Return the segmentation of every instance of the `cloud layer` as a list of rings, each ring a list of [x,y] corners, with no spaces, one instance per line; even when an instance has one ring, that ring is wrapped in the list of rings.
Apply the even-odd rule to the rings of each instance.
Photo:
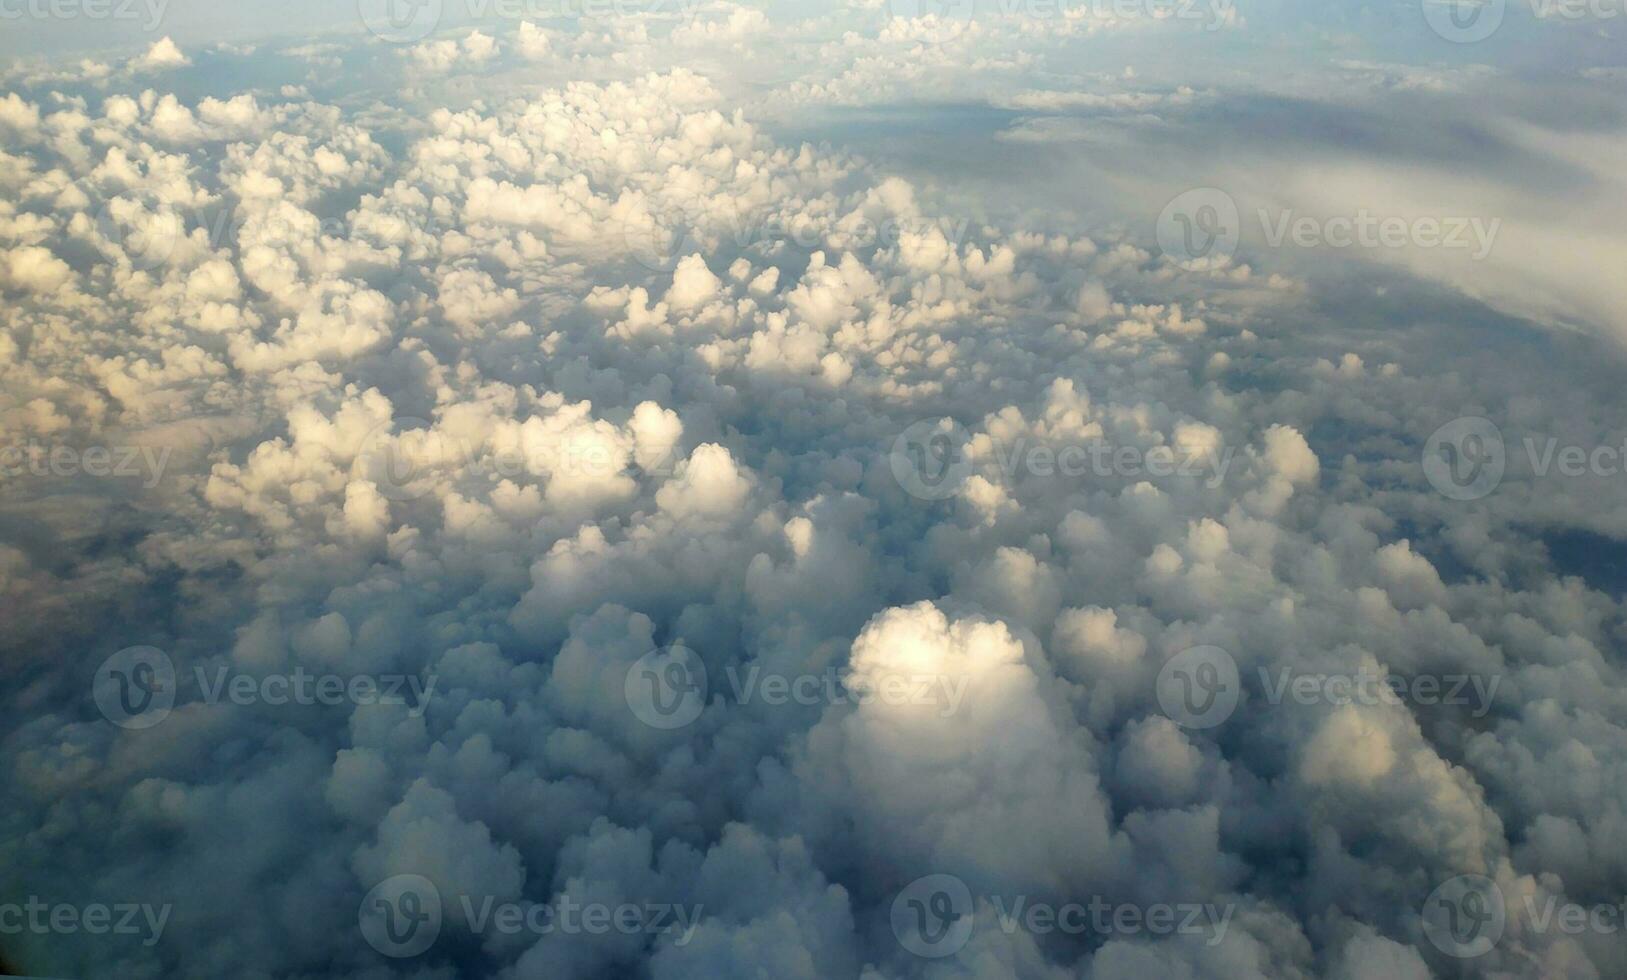
[[[1159,250],[1152,219],[1200,159],[1146,164],[1129,221],[1084,217],[1096,204],[1061,192],[1055,213],[957,188],[1013,145],[1177,146],[1239,92],[1115,73],[1052,86],[1022,48],[1243,31],[1243,22],[1073,16],[962,23],[856,8],[780,23],[740,6],[555,27],[529,21],[444,31],[402,44],[325,40],[253,54],[157,41],[122,64],[16,70],[0,109],[0,445],[0,600],[6,608],[0,902],[137,903],[169,909],[160,937],[23,928],[0,935],[0,952],[34,974],[79,976],[1228,977],[1618,976],[1627,971],[1622,927],[1561,928],[1555,909],[1608,910],[1626,888],[1627,718],[1619,541],[1627,534],[1627,492],[1596,449],[1622,445],[1614,288],[1541,244],[1575,226],[1534,216],[1503,264],[1464,272],[1415,254],[1283,256],[1257,247],[1195,263]],[[810,137],[824,114],[971,92],[999,116],[957,161],[876,160]],[[1505,459],[1492,493],[1423,465],[1446,423],[1469,416],[1492,425]],[[1430,908],[1463,875],[1489,884],[1503,914],[1494,941],[1470,957]],[[1562,151],[1606,198],[1608,137],[1587,133]],[[1366,196],[1322,171],[1293,206],[1318,215]],[[409,955],[396,927],[433,895],[435,938]],[[392,73],[383,87],[331,88],[332,63]],[[204,77],[225,65],[274,80],[226,92]],[[126,686],[107,689],[109,656],[140,645],[161,655],[122,662]],[[1178,700],[1196,685],[1232,699],[1223,716]],[[142,728],[140,698],[169,684],[167,715]],[[1504,152],[1533,152],[1541,133],[1508,123]],[[1009,911],[1080,909],[1077,930]],[[355,679],[400,682],[401,698],[353,694]],[[945,895],[951,949],[926,926]],[[1565,298],[1559,317],[1522,275]],[[1383,89],[1396,70],[1350,66]],[[1574,314],[1592,336],[1548,331]],[[765,66],[774,39],[799,53]]]

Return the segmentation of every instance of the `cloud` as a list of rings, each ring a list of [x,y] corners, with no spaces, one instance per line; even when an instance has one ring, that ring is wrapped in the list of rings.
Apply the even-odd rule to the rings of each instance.
[[[157,72],[190,65],[191,61],[167,34],[153,43],[143,55],[130,61],[129,66],[135,72]]]
[[[475,29],[459,41],[447,40],[427,41],[412,48],[409,55],[415,67],[429,72],[446,72],[461,66],[475,67],[490,61],[496,56],[498,49],[494,38]],[[528,55],[537,51],[538,35],[524,32],[520,41]]]
[[[13,250],[6,258],[6,281],[14,289],[25,292],[38,293],[51,293],[59,290],[73,282],[74,274],[71,268],[49,250],[38,246],[26,246]]]

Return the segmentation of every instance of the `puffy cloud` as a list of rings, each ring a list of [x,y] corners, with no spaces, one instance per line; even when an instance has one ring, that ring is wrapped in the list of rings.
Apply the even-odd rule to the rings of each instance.
[[[25,139],[35,134],[39,127],[41,118],[38,107],[23,100],[16,92],[9,92],[0,102],[0,124],[6,127],[20,138]]]
[[[722,282],[708,269],[704,259],[697,254],[686,257],[679,262],[674,274],[672,286],[666,296],[666,302],[673,308],[680,311],[689,311],[700,307],[716,295]]]
[[[1070,881],[1113,881],[1129,847],[1114,829],[1084,733],[1051,713],[1042,681],[1026,663],[1022,644],[1000,623],[950,619],[937,607],[927,603],[882,612],[855,640],[845,685],[873,695],[853,712],[832,711],[809,734],[798,778],[818,794],[808,803],[818,822],[853,826],[852,838],[832,846],[859,848],[861,863],[897,876],[900,885],[922,874],[945,871],[1014,893],[1064,894]],[[1065,825],[1051,819],[1059,811],[1070,815]]]
[[[529,21],[522,21],[518,29],[516,41],[517,49],[521,56],[529,60],[541,60],[550,56],[552,52],[552,41],[548,31],[535,25]]]
[[[74,281],[74,273],[68,265],[46,248],[38,246],[24,246],[12,250],[5,258],[5,279],[10,287],[23,292],[42,293],[56,292]]]
[[[714,444],[705,444],[696,448],[689,458],[680,464],[673,478],[656,493],[656,502],[663,511],[680,520],[693,517],[706,518],[725,518],[738,514],[751,491],[753,482],[750,472],[743,470],[725,447]]]
[[[159,71],[191,65],[191,61],[167,34],[153,43],[144,54],[130,61],[131,69],[138,72]]]
[[[416,68],[432,72],[446,72],[462,65],[477,67],[492,60],[498,53],[497,41],[492,37],[476,30],[457,41],[447,39],[427,41],[412,48],[408,55]],[[523,36],[521,43],[528,55],[536,51],[539,43],[536,35],[527,33]]]

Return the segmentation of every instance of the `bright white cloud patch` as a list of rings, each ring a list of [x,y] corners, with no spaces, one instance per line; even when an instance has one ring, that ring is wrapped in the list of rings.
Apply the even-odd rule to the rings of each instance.
[[[190,60],[169,36],[165,36],[152,43],[145,53],[131,62],[132,69],[139,71],[156,71],[180,67],[190,64]]]

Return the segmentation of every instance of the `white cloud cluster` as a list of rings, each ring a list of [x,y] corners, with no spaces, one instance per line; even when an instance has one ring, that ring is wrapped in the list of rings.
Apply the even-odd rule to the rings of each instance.
[[[171,38],[167,35],[152,43],[143,55],[131,61],[130,68],[135,71],[160,71],[189,65],[191,61]]]
[[[158,481],[8,471],[0,488],[0,603],[21,613],[5,650],[1,864],[8,889],[172,903],[169,932],[152,947],[0,935],[0,953],[43,975],[740,976],[1429,977],[1461,969],[1426,933],[1426,898],[1456,874],[1490,877],[1508,900],[1506,932],[1471,968],[1487,975],[1609,977],[1627,971],[1623,933],[1567,933],[1537,918],[1545,902],[1608,904],[1626,888],[1627,690],[1618,656],[1625,608],[1602,571],[1565,561],[1557,538],[1627,534],[1627,497],[1617,484],[1511,479],[1496,496],[1468,504],[1436,494],[1416,460],[1429,433],[1452,416],[1496,412],[1513,447],[1526,432],[1603,442],[1620,406],[1579,340],[1532,368],[1517,335],[1483,348],[1368,319],[1294,281],[1230,261],[1192,273],[1111,226],[1066,232],[957,215],[949,198],[839,150],[776,137],[706,73],[681,67],[498,91],[499,79],[566,59],[596,75],[593,44],[525,24],[514,34],[432,38],[395,54],[410,70],[489,80],[494,90],[437,105],[312,98],[303,86],[189,97],[144,74],[127,92],[15,92],[1,101],[0,447],[160,447],[172,453]],[[1478,715],[1450,704],[1266,702],[1258,684],[1221,726],[1180,725],[1159,699],[1166,665],[1199,646],[1224,648],[1248,680],[1278,671],[1500,677],[1497,702]],[[263,677],[297,670],[436,676],[427,711],[380,703],[317,711],[208,702],[193,669]],[[941,57],[945,25],[897,17],[838,41],[840,76],[787,83],[758,106],[843,101]],[[1029,902],[1205,903],[1230,910],[1223,934],[1063,933],[1001,928],[1001,906]],[[482,930],[457,897],[533,906],[674,904],[704,910],[693,933]],[[109,653],[137,644],[161,648],[180,669],[173,714],[151,730],[122,730],[97,713],[89,679]],[[392,875],[423,875],[446,900],[440,939],[417,960],[382,957],[355,926],[363,895]],[[926,875],[952,875],[972,891],[976,922],[953,958],[920,958],[894,937],[893,900]],[[654,726],[633,707],[643,658],[680,644],[711,679],[689,725]],[[1195,94],[1045,93],[1023,85],[1006,102],[1014,112],[1153,113]],[[726,57],[770,30],[760,14],[737,9],[672,31],[670,42]],[[736,680],[746,673],[839,679],[872,697],[748,698]],[[920,426],[951,439],[953,479],[923,492],[898,441]],[[1391,280],[1362,283],[1362,310],[1398,319],[1394,300]],[[186,59],[166,38],[136,64],[180,68]],[[1106,29],[1064,17],[1045,32]]]

